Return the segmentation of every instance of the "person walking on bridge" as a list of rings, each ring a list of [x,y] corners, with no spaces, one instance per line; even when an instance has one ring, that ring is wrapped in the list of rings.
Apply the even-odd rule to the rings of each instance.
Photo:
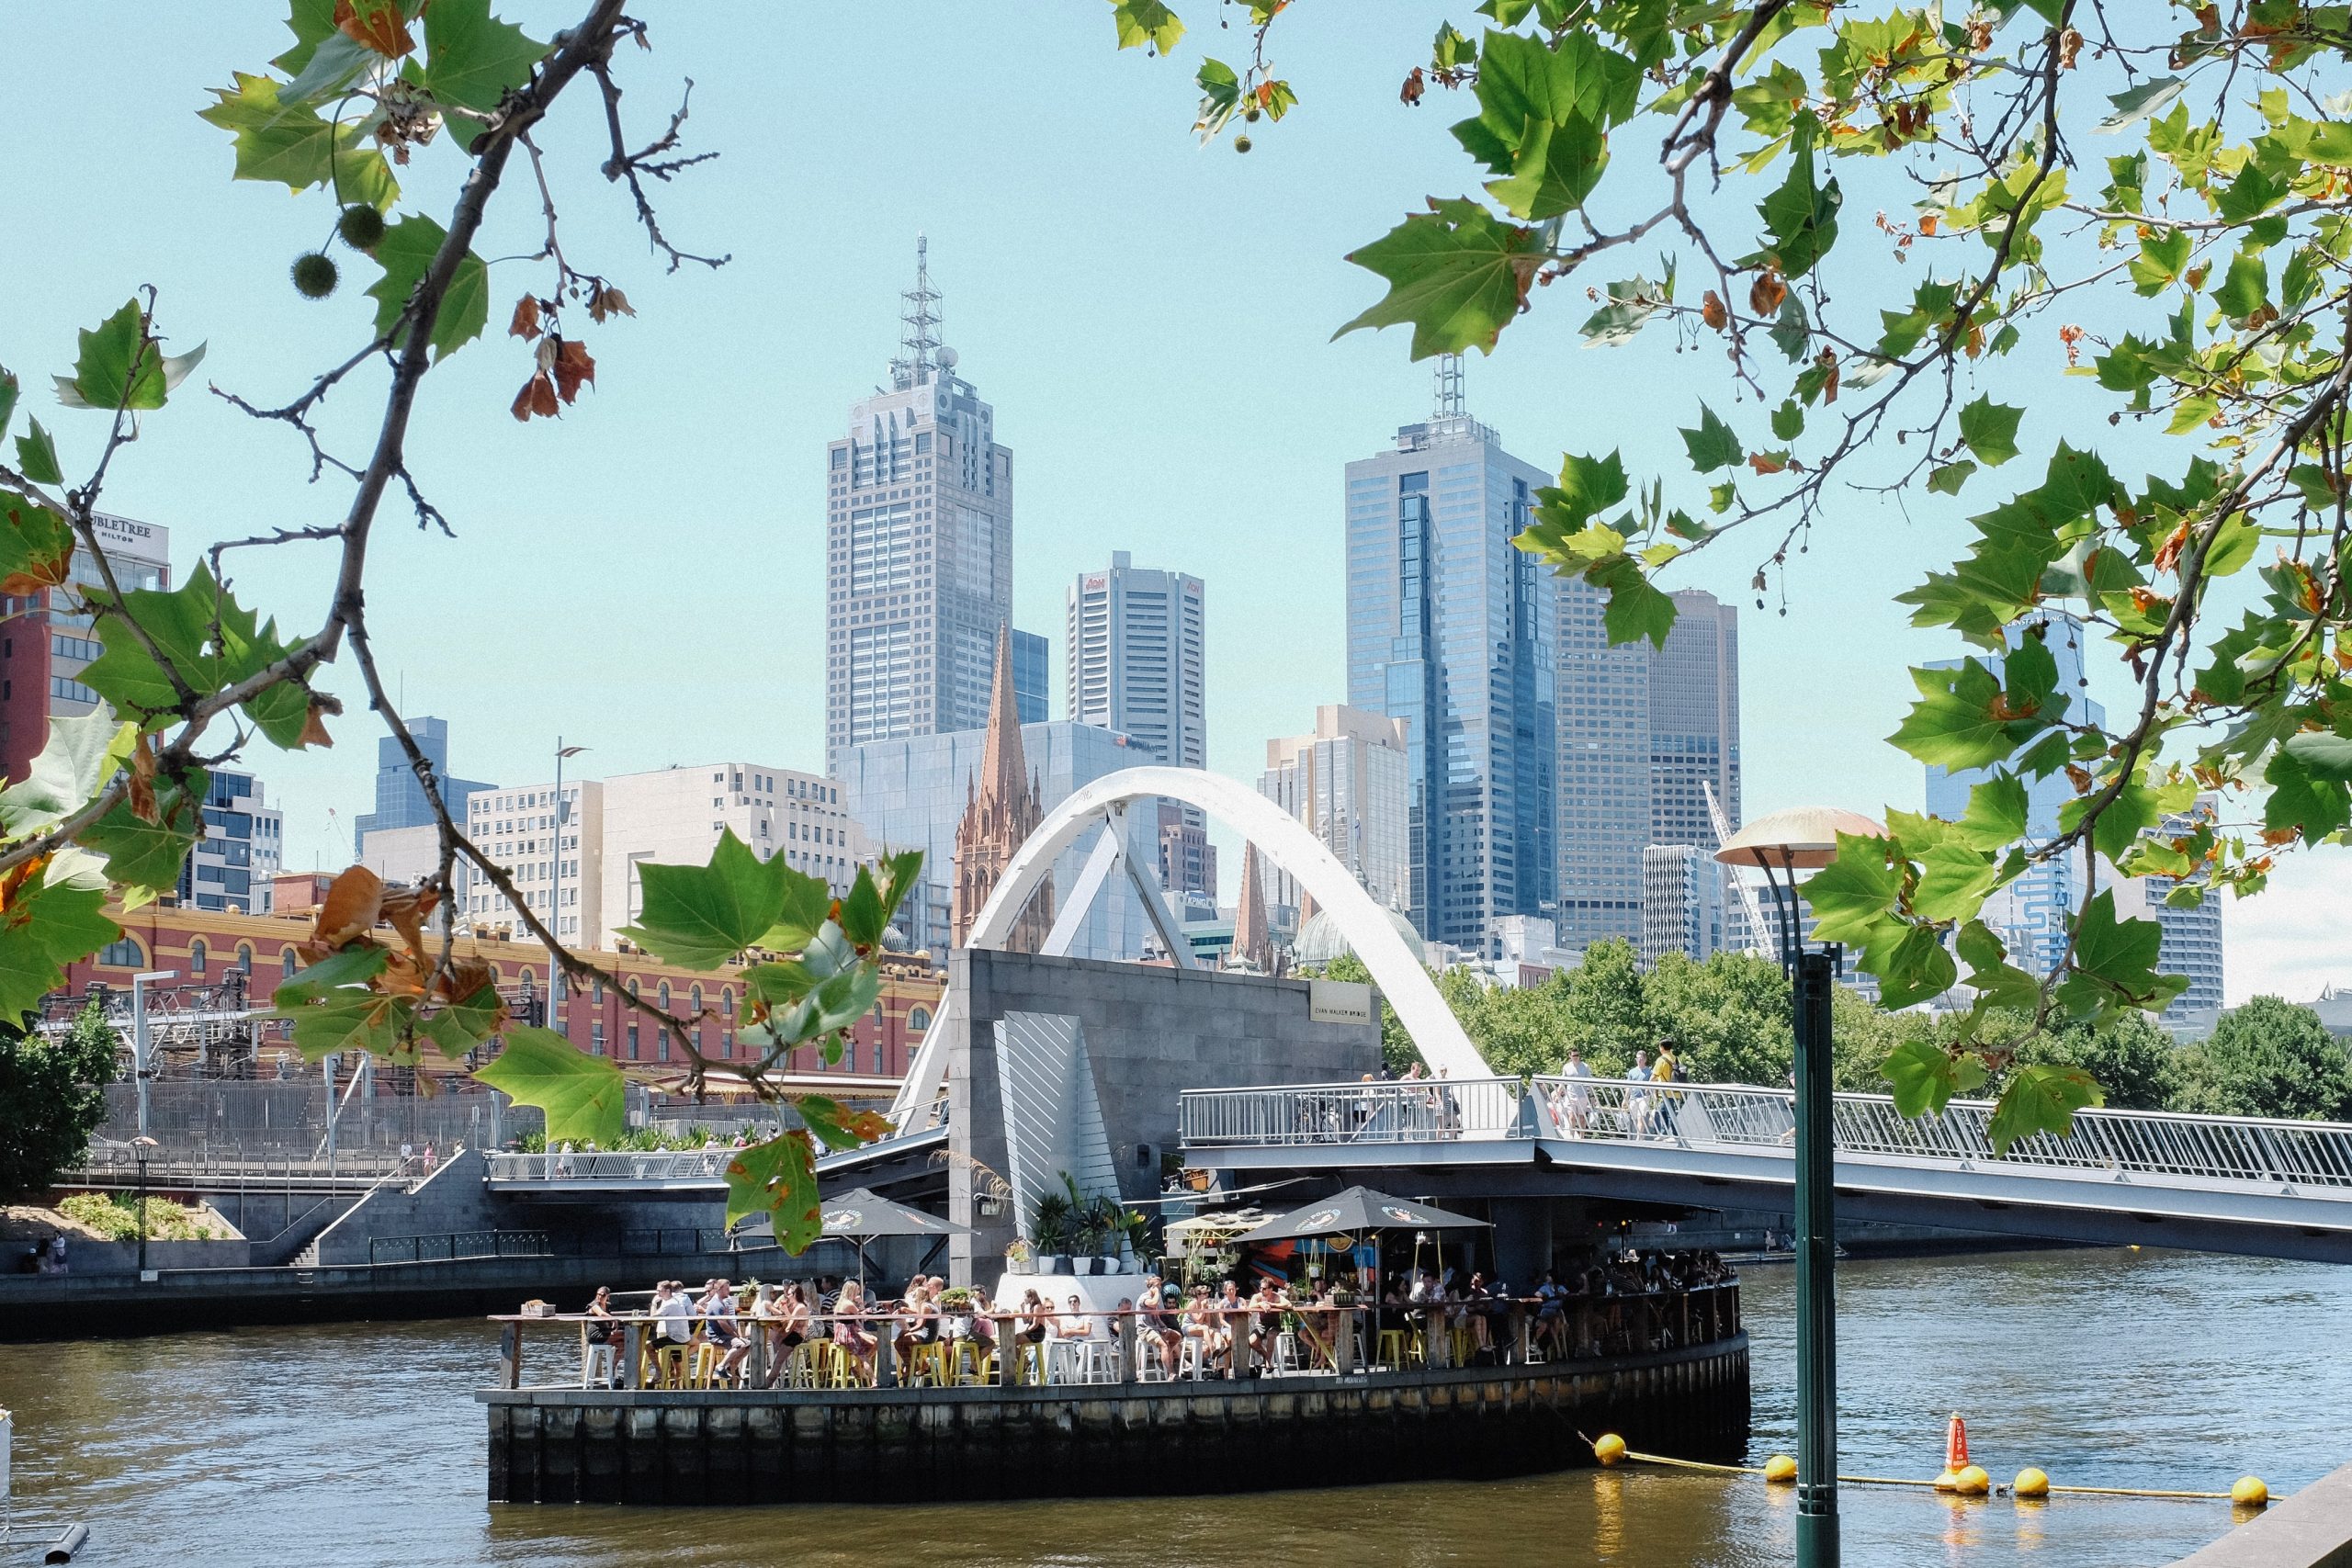
[[[1555,1109],[1555,1117],[1564,1123],[1564,1130],[1571,1135],[1581,1136],[1589,1130],[1591,1111],[1591,1092],[1586,1081],[1594,1076],[1577,1047],[1570,1046],[1560,1076],[1568,1080],[1564,1087],[1561,1102]]]
[[[1659,1089],[1652,1091],[1653,1110],[1652,1123],[1660,1136],[1679,1136],[1679,1095],[1669,1089]],[[1682,1078],[1675,1041],[1666,1037],[1659,1042],[1658,1055],[1651,1071],[1651,1080],[1657,1084],[1671,1084]]]

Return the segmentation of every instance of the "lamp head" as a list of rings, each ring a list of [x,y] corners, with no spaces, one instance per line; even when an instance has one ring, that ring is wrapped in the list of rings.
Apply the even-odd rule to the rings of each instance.
[[[1713,858],[1721,863],[1794,870],[1816,870],[1836,858],[1838,834],[1884,838],[1886,830],[1881,823],[1854,812],[1828,807],[1799,807],[1775,812],[1746,825],[1722,844]]]

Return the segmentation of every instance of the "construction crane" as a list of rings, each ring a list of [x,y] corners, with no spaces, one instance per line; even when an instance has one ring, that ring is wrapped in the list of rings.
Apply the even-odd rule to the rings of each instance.
[[[1736,888],[1747,923],[1749,941],[1746,951],[1768,957],[1773,955],[1768,943],[1771,928],[1766,921],[1756,888],[1736,867],[1727,865],[1723,868],[1727,881]],[[1731,839],[1734,830],[1709,781],[1702,780],[1702,786],[1718,848]]]

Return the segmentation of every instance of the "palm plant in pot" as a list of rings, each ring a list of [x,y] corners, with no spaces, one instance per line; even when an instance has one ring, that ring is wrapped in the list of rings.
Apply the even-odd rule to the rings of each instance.
[[[1038,1272],[1047,1275],[1071,1272],[1068,1249],[1070,1239],[1072,1217],[1071,1204],[1065,1194],[1048,1190],[1039,1194],[1032,1210],[1031,1236],[1035,1249]]]

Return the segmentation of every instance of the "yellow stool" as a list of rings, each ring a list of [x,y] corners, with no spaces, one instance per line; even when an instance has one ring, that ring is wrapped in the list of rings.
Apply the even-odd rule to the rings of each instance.
[[[983,1380],[980,1375],[980,1359],[978,1347],[969,1339],[944,1342],[942,1348],[944,1353],[945,1371],[944,1382],[949,1386],[965,1386]]]
[[[908,1371],[910,1385],[946,1386],[951,1380],[948,1348],[944,1342],[919,1344],[915,1348]]]
[[[659,1389],[674,1389],[685,1386],[690,1360],[690,1347],[682,1343],[671,1342],[658,1345],[649,1352],[646,1385]]]
[[[1384,1329],[1378,1335],[1378,1358],[1380,1365],[1388,1370],[1396,1370],[1403,1366],[1406,1350],[1406,1336],[1401,1329]]]
[[[706,1390],[711,1387],[718,1364],[723,1358],[720,1348],[713,1343],[707,1342],[693,1348],[693,1355],[684,1374],[684,1386]]]
[[[1467,1366],[1471,1358],[1474,1342],[1472,1334],[1468,1329],[1456,1326],[1449,1330],[1450,1340],[1451,1364],[1457,1368]]]
[[[1041,1386],[1046,1381],[1044,1346],[1038,1343],[1023,1341],[1019,1344],[1017,1358],[1014,1364],[1015,1380],[1021,1382]]]

